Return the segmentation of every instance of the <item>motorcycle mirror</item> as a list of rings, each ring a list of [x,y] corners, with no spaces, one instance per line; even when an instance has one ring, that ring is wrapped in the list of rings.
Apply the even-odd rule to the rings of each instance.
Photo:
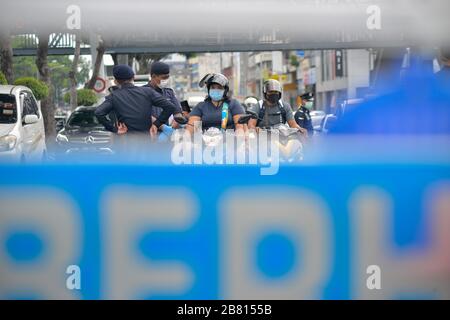
[[[250,116],[254,119],[259,119],[259,115],[256,113],[252,111],[248,110],[247,111],[247,115],[252,115]]]
[[[249,114],[245,115],[244,115],[239,118],[238,123],[240,124],[244,124],[248,123],[249,120],[253,118],[253,115]]]
[[[175,120],[178,124],[183,125],[184,125],[188,123],[188,118],[187,120],[184,116],[178,115],[176,116],[174,116],[174,122]]]
[[[180,103],[182,107],[182,111],[189,113],[191,112],[191,109],[187,100],[183,100],[185,101],[181,101]]]
[[[258,119],[260,120],[258,115],[255,113],[251,111],[247,111],[247,114],[243,116],[241,116],[238,122],[240,124],[245,124],[251,119]]]

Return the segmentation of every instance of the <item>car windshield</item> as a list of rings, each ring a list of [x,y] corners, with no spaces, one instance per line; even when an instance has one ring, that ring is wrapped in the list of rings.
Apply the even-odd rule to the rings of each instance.
[[[320,116],[315,116],[317,117],[312,117],[311,122],[312,120],[312,125],[315,126],[320,126],[320,124],[321,124],[324,117],[325,116],[318,117]]]
[[[325,116],[325,112],[323,111],[311,111],[310,114],[312,117],[316,117]]]
[[[93,111],[80,111],[72,114],[68,122],[68,126],[71,127],[100,127],[101,125],[98,121]]]
[[[16,96],[4,94],[0,94],[0,123],[7,124],[17,123],[17,109],[15,97]]]
[[[325,124],[325,128],[326,130],[330,130],[336,122],[337,118],[333,117],[328,117]]]
[[[193,108],[205,100],[205,97],[199,96],[197,97],[192,97],[188,98],[188,103],[191,108]]]

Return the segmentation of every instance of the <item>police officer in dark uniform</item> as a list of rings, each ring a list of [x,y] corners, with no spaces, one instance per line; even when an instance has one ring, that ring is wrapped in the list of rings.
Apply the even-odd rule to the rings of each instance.
[[[174,105],[175,109],[173,113],[174,117],[182,117],[182,110],[181,105],[179,101],[176,97],[173,89],[169,87],[170,85],[170,66],[165,63],[157,61],[153,63],[150,68],[150,74],[151,78],[148,84],[143,87],[150,87],[157,91]],[[153,117],[158,118],[163,110],[156,106],[153,111]],[[177,129],[178,125],[177,122],[173,120],[172,127]]]
[[[312,94],[308,93],[301,96],[300,95],[301,101],[300,106],[298,110],[296,112],[294,116],[296,122],[300,127],[305,129],[308,131],[308,135],[312,136],[314,133],[314,129],[312,124],[312,120],[310,114],[310,109],[306,106],[312,104],[312,100],[313,98]]]
[[[155,135],[157,131],[168,119],[175,109],[174,105],[160,94],[151,88],[138,87],[133,84],[134,74],[133,70],[127,65],[118,65],[114,67],[113,72],[116,84],[119,88],[106,97],[104,102],[96,109],[95,114],[100,122],[104,125],[107,130],[122,135],[126,133],[131,134],[139,134],[139,133]],[[160,107],[162,111],[158,118],[152,122],[152,113],[154,107]],[[118,123],[117,128],[108,116],[112,111],[116,114]]]

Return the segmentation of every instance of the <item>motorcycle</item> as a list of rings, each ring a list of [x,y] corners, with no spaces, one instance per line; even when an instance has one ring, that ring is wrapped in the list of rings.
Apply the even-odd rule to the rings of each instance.
[[[277,136],[277,141],[275,141],[275,145],[283,157],[280,158],[281,162],[287,162],[291,163],[293,162],[302,161],[304,156],[303,151],[303,141],[304,137],[302,133],[299,129],[290,127],[286,124],[279,124],[275,126],[268,128],[258,128],[258,133],[265,132],[267,133],[267,136],[271,137]],[[248,110],[246,115],[242,116],[239,120],[239,124],[247,124],[249,120],[253,119],[257,120],[261,120],[257,114]],[[250,137],[252,137],[252,133],[249,133]],[[253,137],[255,134],[253,132]]]

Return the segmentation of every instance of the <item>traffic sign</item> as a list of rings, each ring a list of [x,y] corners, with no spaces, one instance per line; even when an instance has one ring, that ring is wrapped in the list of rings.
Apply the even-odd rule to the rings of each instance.
[[[106,88],[106,80],[100,77],[97,77],[96,82],[94,88],[94,92],[95,90],[98,94],[99,93],[103,92]]]

